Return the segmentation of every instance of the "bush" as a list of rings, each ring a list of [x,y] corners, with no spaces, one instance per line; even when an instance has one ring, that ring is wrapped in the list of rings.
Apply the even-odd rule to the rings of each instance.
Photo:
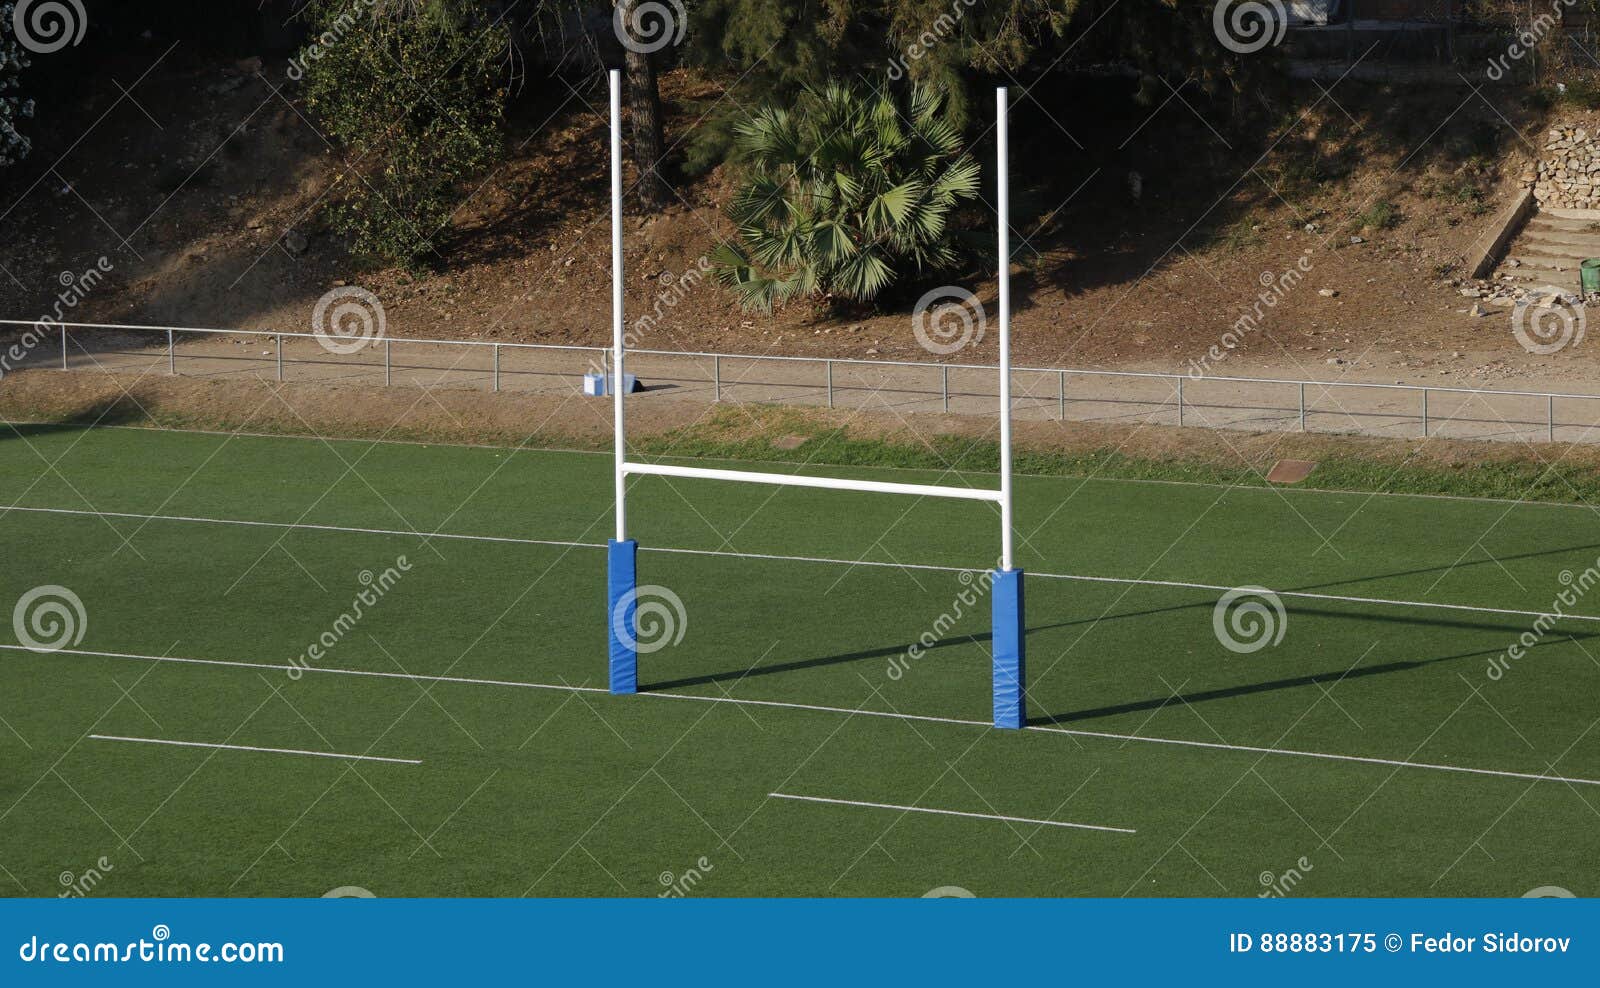
[[[1374,203],[1357,215],[1357,221],[1362,228],[1377,230],[1389,229],[1399,224],[1401,218],[1398,208],[1391,202],[1385,200]]]
[[[793,109],[764,106],[735,127],[736,148],[746,172],[727,212],[737,228],[736,238],[713,253],[719,280],[737,293],[744,307],[768,311],[781,300],[816,294],[869,302],[909,269],[921,274],[951,268],[959,259],[951,216],[960,203],[976,197],[980,168],[962,149],[959,133],[941,116],[942,98],[930,88],[914,87],[904,105],[886,88],[875,96],[837,84],[805,92]]]
[[[0,3],[0,167],[11,165],[26,157],[31,148],[31,140],[16,130],[15,121],[33,117],[34,101],[21,98],[14,93],[20,87],[19,74],[30,64],[25,52],[20,47],[11,32],[14,3]]]
[[[506,28],[487,15],[484,0],[381,0],[370,7],[341,0],[317,0],[309,9],[316,36],[295,62],[305,81],[304,101],[327,133],[353,155],[352,167],[361,175],[331,212],[335,228],[352,237],[355,250],[412,267],[437,250],[437,238],[448,225],[470,180],[486,172],[502,157],[506,85],[505,64],[510,41]]]

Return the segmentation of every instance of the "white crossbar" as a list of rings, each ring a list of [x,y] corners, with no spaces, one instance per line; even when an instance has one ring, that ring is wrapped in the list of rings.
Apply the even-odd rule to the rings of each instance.
[[[900,494],[993,502],[1000,503],[1004,495],[1002,491],[996,490],[796,475],[673,465],[625,462],[620,466],[624,474],[661,476],[718,480],[849,491]]]

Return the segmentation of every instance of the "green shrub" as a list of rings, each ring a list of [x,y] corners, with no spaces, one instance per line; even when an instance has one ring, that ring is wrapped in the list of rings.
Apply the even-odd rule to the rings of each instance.
[[[361,3],[344,0],[316,0],[310,9],[315,38],[294,62],[304,79],[304,101],[326,133],[349,153],[354,176],[345,176],[346,192],[330,213],[335,228],[352,237],[354,250],[411,267],[437,253],[437,244],[473,179],[485,173],[503,155],[503,126],[506,97],[505,60],[510,41],[506,28],[487,14],[485,0],[419,0]]]
[[[1576,108],[1592,110],[1600,107],[1600,87],[1588,80],[1578,78],[1569,83],[1563,84],[1564,88],[1555,90],[1552,94],[1553,101]]]
[[[1375,229],[1388,229],[1398,224],[1400,217],[1398,209],[1390,201],[1377,201],[1357,215],[1357,221],[1362,228]]]
[[[793,108],[765,106],[735,126],[736,148],[745,170],[728,212],[737,229],[736,238],[713,253],[719,280],[736,292],[745,307],[769,311],[776,301],[817,294],[855,301],[869,301],[909,270],[922,274],[950,268],[959,261],[952,215],[960,204],[977,196],[980,172],[977,163],[963,151],[958,131],[941,115],[942,97],[929,88],[915,87],[903,104],[886,89],[870,96],[855,88],[832,84],[821,90],[806,90]]]

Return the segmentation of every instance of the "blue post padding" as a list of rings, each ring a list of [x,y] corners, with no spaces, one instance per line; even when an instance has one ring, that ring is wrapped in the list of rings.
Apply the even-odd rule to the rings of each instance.
[[[992,571],[992,625],[994,725],[998,728],[1019,729],[1025,726],[1025,640],[1023,570]]]
[[[638,691],[636,637],[636,574],[637,542],[633,540],[618,541],[613,539],[608,541],[608,593],[607,624],[609,643],[609,681],[611,694],[633,694]]]

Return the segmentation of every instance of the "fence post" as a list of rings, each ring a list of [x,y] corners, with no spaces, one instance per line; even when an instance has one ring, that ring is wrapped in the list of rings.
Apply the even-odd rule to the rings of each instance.
[[[1548,403],[1547,407],[1548,419],[1548,441],[1554,442],[1554,409],[1555,397],[1554,394],[1547,396]]]
[[[392,386],[392,341],[385,338],[385,386]]]
[[[1184,409],[1184,377],[1178,376],[1178,383],[1177,393],[1178,401],[1178,426],[1183,426],[1185,422]]]
[[[1307,431],[1306,402],[1305,393],[1305,382],[1300,382],[1298,387],[1299,393],[1299,415],[1300,431],[1303,433]]]
[[[834,407],[833,363],[830,359],[825,361],[827,384],[827,407],[831,409]]]
[[[493,364],[493,381],[492,388],[497,394],[500,390],[500,348],[498,343],[492,344]]]
[[[278,382],[283,382],[284,378],[283,345],[283,339],[281,335],[275,336],[276,342],[276,372]]]
[[[1058,417],[1061,422],[1065,422],[1065,386],[1066,372],[1062,370],[1059,374],[1058,389]]]
[[[175,375],[175,353],[174,332],[171,328],[167,330],[168,341],[169,375]]]
[[[714,355],[714,402],[720,402],[720,381],[721,377],[720,370],[720,355]]]
[[[1353,65],[1355,60],[1354,53],[1355,46],[1354,33],[1356,18],[1356,0],[1347,0],[1345,37],[1346,57],[1347,66]]]
[[[943,411],[947,413],[949,409],[949,369],[948,365],[941,365],[941,382],[942,404]]]
[[[67,327],[63,324],[61,328],[62,364],[62,369],[65,370],[69,369],[68,364],[68,348]]]
[[[1425,387],[1422,391],[1422,419],[1423,437],[1426,438],[1429,434],[1429,390]]]

